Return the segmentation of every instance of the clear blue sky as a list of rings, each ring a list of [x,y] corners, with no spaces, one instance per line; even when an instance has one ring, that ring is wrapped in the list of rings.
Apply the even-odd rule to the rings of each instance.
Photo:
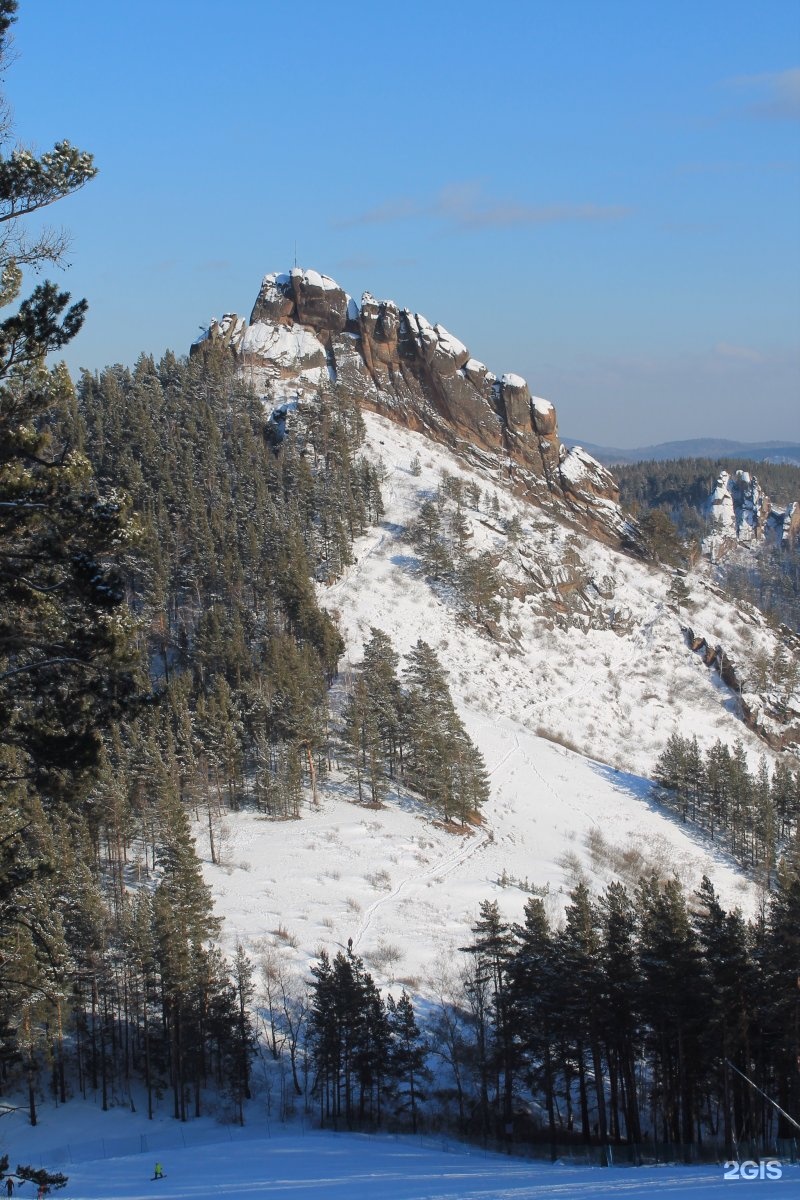
[[[72,368],[134,362],[139,352],[186,351],[201,325],[226,310],[248,315],[264,273],[299,263],[331,274],[357,298],[365,288],[442,322],[494,371],[517,371],[557,406],[562,434],[623,447],[687,436],[800,439],[800,0],[439,0],[367,3],[188,0],[22,0],[6,87],[19,139],[44,150],[62,136],[94,154],[101,173],[91,185],[47,214],[72,232],[71,267],[61,282],[92,305],[86,325],[67,357]]]

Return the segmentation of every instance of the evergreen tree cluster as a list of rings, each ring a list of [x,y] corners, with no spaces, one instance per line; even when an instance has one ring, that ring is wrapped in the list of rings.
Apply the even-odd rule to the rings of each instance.
[[[687,898],[677,880],[642,879],[633,893],[615,881],[596,899],[582,883],[571,894],[562,927],[552,926],[541,897],[527,900],[523,924],[505,923],[496,904],[484,901],[466,953],[470,959],[466,993],[476,1085],[471,1108],[464,1106],[469,1126],[486,1134],[543,1137],[554,1145],[575,1138],[597,1143],[665,1143],[686,1149],[708,1140],[725,1144],[727,1157],[734,1157],[740,1145],[775,1151],[776,1140],[796,1136],[793,1127],[756,1088],[791,1115],[800,1105],[797,978],[799,969],[800,879],[796,868],[783,861],[765,918],[747,924],[738,911],[724,911],[707,877],[697,893]],[[462,1046],[462,1077],[470,1058]],[[733,1066],[757,1086],[749,1086]]]
[[[788,761],[779,759],[771,775],[763,755],[756,771],[751,772],[743,743],[738,739],[732,749],[718,739],[703,755],[696,737],[684,738],[678,733],[671,735],[654,769],[655,793],[658,799],[686,822],[696,824],[722,843],[744,865],[757,871],[767,887],[771,883],[775,863],[800,826],[800,770],[793,771]]]
[[[103,731],[126,711],[138,687],[135,624],[125,603],[124,569],[136,535],[120,491],[98,487],[87,457],[53,417],[57,409],[68,410],[75,396],[64,368],[47,369],[46,354],[60,350],[80,329],[87,308],[47,281],[21,300],[25,269],[62,264],[67,243],[63,234],[27,235],[24,218],[81,188],[96,172],[91,156],[62,141],[40,156],[15,143],[4,104],[0,124],[0,300],[6,314],[0,322],[0,1086],[26,1088],[31,1122],[36,1123],[38,1090],[47,1076],[56,1097],[66,1095],[69,1055],[79,1078],[84,1070],[100,1071],[108,1044],[97,1025],[110,1010],[110,991],[96,986],[100,973],[115,974],[105,935],[111,912],[87,853],[90,838],[83,804],[99,773],[104,752]],[[8,31],[17,14],[16,0],[0,0],[0,63],[5,61]],[[63,1178],[18,1167],[16,1176],[49,1186],[63,1186]],[[111,1043],[120,1030],[111,1022]]]
[[[227,358],[211,354],[186,361],[141,359],[132,373],[118,367],[84,379],[47,420],[46,437],[75,446],[81,472],[127,501],[139,528],[135,553],[119,535],[111,610],[127,601],[137,617],[114,625],[133,665],[132,631],[139,637],[140,683],[150,700],[127,712],[104,698],[106,719],[118,717],[102,740],[95,726],[83,774],[74,738],[60,752],[71,754],[68,809],[58,806],[49,758],[39,767],[34,786],[10,779],[2,812],[2,867],[16,888],[0,905],[3,984],[0,1002],[7,1085],[26,1077],[33,1120],[37,1093],[48,1078],[56,1096],[99,1089],[104,1108],[127,1094],[133,1078],[145,1078],[149,1106],[169,1088],[176,1118],[199,1113],[206,1084],[227,1089],[239,1107],[247,1092],[251,1034],[239,971],[234,981],[213,940],[218,930],[190,834],[189,816],[205,824],[213,862],[223,854],[223,811],[251,800],[273,816],[298,816],[304,776],[315,786],[318,769],[326,764],[327,692],[342,649],[341,636],[316,601],[314,578],[330,578],[349,562],[352,539],[381,514],[380,489],[374,468],[355,457],[363,432],[357,408],[322,397],[307,408],[277,446],[265,425],[263,407],[240,383]],[[81,592],[80,621],[94,624],[99,646],[105,625]],[[107,524],[119,528],[126,504],[120,500]],[[84,540],[106,545],[87,521]],[[16,746],[3,761],[14,767],[22,757]],[[61,487],[71,502],[77,490],[74,479]],[[108,586],[98,566],[92,584]],[[31,619],[29,626],[39,634],[45,621]]]
[[[344,751],[361,800],[379,805],[394,778],[420,795],[426,807],[439,820],[467,825],[490,796],[489,780],[481,753],[469,737],[455,708],[443,668],[432,648],[420,639],[408,654],[402,678],[398,675],[399,657],[385,632],[373,628],[343,716]]]
[[[179,1119],[200,1111],[205,1084],[226,1090],[240,1113],[248,1093],[251,1046],[249,964],[241,952],[229,969],[213,942],[218,929],[190,833],[190,816],[206,820],[213,859],[221,851],[221,810],[251,797],[271,813],[296,816],[304,773],[315,783],[326,731],[326,694],[343,645],[334,624],[316,603],[314,579],[332,579],[350,562],[352,539],[382,513],[377,471],[356,455],[363,432],[356,406],[323,394],[302,411],[284,438],[237,376],[230,358],[211,350],[190,360],[141,358],[132,372],[118,366],[83,378],[76,392],[63,367],[47,370],[44,356],[67,345],[82,324],[87,304],[43,282],[21,301],[24,268],[62,262],[67,243],[60,233],[26,237],[24,218],[83,186],[96,173],[92,157],[62,141],[41,156],[14,144],[4,109],[0,133],[0,390],[0,1088],[26,1089],[31,1122],[45,1091],[59,1101],[92,1090],[106,1107],[131,1100],[133,1080],[145,1080],[149,1110],[167,1092]],[[0,60],[17,7],[15,0],[0,0]]]
[[[130,596],[148,630],[143,645],[156,687],[162,690],[181,771],[181,795],[209,811],[253,801],[274,816],[297,816],[303,775],[315,787],[318,768],[325,765],[327,692],[344,645],[333,621],[317,604],[314,581],[334,579],[351,561],[351,542],[383,513],[377,469],[357,454],[364,428],[356,405],[323,391],[293,415],[276,443],[275,423],[265,421],[263,405],[238,378],[231,356],[212,348],[183,362],[168,354],[159,364],[143,356],[132,372],[119,367],[82,377],[74,411],[65,418],[103,481],[113,479],[129,496],[142,528],[143,547],[136,570],[129,575]]]
[[[239,1110],[247,1092],[251,1034],[239,971],[233,975],[212,942],[218,930],[188,827],[192,815],[206,826],[212,860],[219,861],[224,840],[223,811],[251,801],[273,816],[298,816],[304,776],[315,788],[318,769],[326,765],[327,693],[343,644],[333,622],[317,605],[314,582],[343,570],[354,537],[382,513],[376,470],[355,455],[363,433],[357,408],[324,396],[305,410],[278,446],[265,426],[263,407],[240,383],[226,357],[211,354],[186,361],[141,359],[132,373],[118,367],[83,379],[78,390],[40,391],[28,441],[8,470],[15,526],[1,530],[9,555],[9,634],[1,649],[0,706],[6,679],[10,708],[0,751],[4,795],[0,818],[0,871],[6,887],[0,900],[0,1069],[4,1086],[26,1086],[32,1121],[43,1088],[57,1097],[98,1089],[104,1108],[128,1096],[132,1079],[145,1079],[149,1108],[168,1089],[176,1118],[199,1114],[206,1084],[226,1090]],[[139,703],[130,707],[138,671]],[[16,401],[7,420],[24,415]]]
[[[800,543],[780,548],[762,544],[755,549],[749,561],[725,560],[717,567],[724,586],[731,595],[757,607],[775,622],[784,624],[796,634],[800,634]]]
[[[664,507],[679,513],[686,504],[697,510],[707,502],[722,471],[726,471],[732,475],[742,469],[757,478],[764,491],[778,507],[784,506],[797,499],[800,494],[800,468],[794,465],[736,459],[686,458],[660,461],[656,460],[627,464],[617,464],[612,469],[620,488],[620,500],[629,509],[636,505],[646,508]]]
[[[497,622],[501,614],[505,580],[498,569],[500,558],[488,550],[472,555],[469,548],[473,535],[467,511],[480,511],[482,504],[495,520],[499,520],[499,506],[496,495],[483,497],[476,483],[467,483],[443,470],[440,485],[434,498],[424,500],[410,532],[426,575],[433,583],[451,594],[464,618],[478,625]]]
[[[419,1104],[425,1099],[424,1084],[431,1077],[426,1062],[426,1044],[420,1033],[411,1001],[404,989],[396,1002],[390,994],[386,1003],[360,958],[349,945],[347,951],[337,953],[333,960],[324,951],[312,971],[308,1032],[309,1049],[315,1077],[311,1088],[318,1098],[322,1123],[348,1128],[380,1125],[387,1113],[408,1122],[413,1132],[417,1132]]]
[[[787,505],[800,498],[800,468],[791,465],[739,460],[682,459],[619,465],[612,469],[619,485],[621,503],[637,517],[652,555],[670,565],[683,566],[699,557],[701,541],[712,532],[713,524],[703,511],[721,471],[745,470],[756,476],[765,492],[778,507]],[[800,634],[800,545],[796,540],[784,545],[762,544],[752,547],[746,561],[733,557],[720,563],[717,568],[722,584],[733,597],[753,604],[774,619]]]
[[[140,742],[128,778],[115,774],[114,755],[122,755],[119,739],[101,764],[98,781],[80,811],[46,812],[42,805],[29,808],[27,841],[33,850],[16,868],[27,873],[16,892],[15,905],[25,916],[12,922],[4,907],[0,914],[3,975],[0,991],[0,1084],[3,1090],[26,1089],[31,1123],[37,1123],[38,1097],[47,1093],[58,1104],[75,1094],[96,1094],[103,1109],[131,1101],[133,1083],[144,1082],[149,1116],[162,1096],[169,1093],[175,1118],[200,1115],[202,1093],[207,1086],[228,1094],[241,1115],[241,1102],[247,1095],[252,1036],[249,1016],[243,1025],[238,1000],[243,976],[233,973],[213,941],[220,929],[196,854],[187,813],[179,798],[177,766],[152,735]],[[129,806],[128,787],[135,792],[136,801]]]

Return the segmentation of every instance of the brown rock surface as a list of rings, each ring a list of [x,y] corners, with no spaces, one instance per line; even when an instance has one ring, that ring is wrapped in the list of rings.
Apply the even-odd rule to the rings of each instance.
[[[330,277],[322,275],[314,271],[304,271],[295,267],[290,274],[290,282],[296,308],[296,322],[305,325],[309,325],[315,329],[337,333],[344,331],[347,320],[347,295]]]
[[[250,323],[269,322],[288,325],[295,316],[296,312],[290,277],[284,274],[272,273],[264,278],[250,317]]]
[[[271,362],[272,345],[286,347],[286,338],[266,337],[263,326],[283,326],[298,339],[297,361],[306,367],[306,378],[298,377],[299,395],[314,385],[308,373],[321,357],[311,355],[303,333],[318,341],[336,385],[357,397],[361,404],[456,448],[467,457],[505,473],[517,491],[543,503],[559,505],[563,517],[605,541],[636,547],[636,531],[619,510],[617,488],[609,472],[579,448],[567,453],[558,440],[556,411],[548,401],[532,396],[526,380],[514,374],[495,377],[441,324],[432,325],[424,316],[364,293],[359,307],[327,276],[297,268],[288,273],[265,276],[250,321],[262,327],[255,340],[234,316],[212,325],[205,339],[226,341],[237,355],[245,348],[250,369],[260,352],[266,402],[270,402],[269,379],[291,377],[285,350],[281,362]]]

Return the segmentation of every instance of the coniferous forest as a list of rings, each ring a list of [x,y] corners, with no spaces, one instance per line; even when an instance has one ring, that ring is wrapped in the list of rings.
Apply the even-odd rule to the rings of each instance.
[[[316,602],[315,582],[335,579],[350,561],[352,540],[382,516],[379,472],[357,452],[364,433],[357,406],[323,391],[279,442],[252,392],[241,383],[228,356],[209,350],[188,360],[140,358],[132,372],[118,366],[72,384],[63,368],[46,369],[43,356],[65,345],[79,329],[87,307],[44,283],[1,325],[0,482],[0,681],[3,899],[0,905],[0,1078],[4,1092],[25,1087],[31,1123],[37,1121],[37,1096],[100,1093],[103,1109],[130,1094],[133,1080],[145,1084],[148,1110],[166,1093],[178,1119],[202,1113],[204,1088],[223,1089],[239,1112],[247,1095],[253,1046],[251,965],[243,953],[229,965],[214,944],[219,928],[195,851],[191,821],[207,831],[209,857],[217,861],[221,813],[248,804],[275,818],[299,817],[304,787],[314,795],[335,750],[326,697],[344,645],[334,623]],[[376,778],[399,774],[442,820],[465,820],[480,806],[487,787],[480,757],[462,728],[434,653],[420,641],[402,687],[395,676],[396,654],[375,635],[375,678],[365,669],[346,720],[343,755],[359,778],[369,760],[371,801],[385,788]],[[24,242],[19,217],[78,189],[95,174],[91,157],[64,143],[40,159],[16,150],[4,163],[0,186],[13,236],[5,243],[4,300],[11,304],[21,287],[20,262],[58,262],[62,246]],[[5,3],[4,33],[17,6]],[[438,720],[423,717],[430,701]]]
[[[699,557],[701,541],[711,533],[711,521],[703,512],[721,471],[745,470],[755,477],[774,505],[786,507],[800,497],[800,468],[791,465],[731,459],[685,459],[672,461],[654,461],[614,466],[613,470],[620,487],[620,500],[641,524],[648,547],[654,556],[673,565],[685,565]],[[722,561],[717,570],[722,584],[732,597],[755,605],[775,621],[784,623],[796,633],[800,631],[800,545],[796,539],[779,546],[763,542],[753,548],[747,557],[737,556]]]
[[[628,1143],[640,1148],[660,1141],[698,1152],[704,1141],[723,1144],[727,1155],[738,1153],[737,1140],[764,1150],[794,1136],[794,1126],[767,1101],[765,1092],[789,1115],[798,1109],[798,1084],[796,1067],[798,998],[796,970],[800,901],[795,857],[780,868],[773,895],[758,921],[746,923],[738,912],[724,912],[707,878],[696,895],[687,896],[676,881],[644,877],[632,893],[616,882],[595,898],[582,883],[573,890],[562,927],[552,927],[542,897],[530,897],[521,926],[504,922],[495,903],[484,903],[466,952],[472,962],[465,975],[479,1088],[470,1116],[498,1134],[518,1127],[520,1093],[529,1092],[535,1105],[526,1109],[536,1137],[562,1142],[569,1131],[585,1139]]]
[[[538,893],[529,897],[521,925],[505,922],[496,903],[482,903],[469,943],[433,984],[423,1018],[406,989],[383,994],[354,949],[319,956],[306,978],[294,978],[275,960],[255,964],[241,947],[228,961],[196,848],[218,863],[224,814],[247,808],[275,821],[299,819],[332,769],[345,773],[355,803],[378,806],[403,787],[424,814],[457,836],[480,821],[490,782],[481,753],[466,732],[435,650],[420,637],[403,662],[386,632],[374,627],[338,708],[329,700],[345,646],[335,620],[318,602],[318,587],[338,579],[353,562],[353,541],[383,517],[380,468],[362,452],[364,425],[356,400],[325,386],[278,430],[225,351],[209,343],[189,358],[149,356],[72,381],[63,366],[46,365],[80,330],[87,306],[45,281],[23,297],[23,268],[59,265],[66,245],[51,234],[29,238],[24,218],[82,188],[96,174],[92,157],[63,141],[41,156],[17,147],[0,156],[0,301],[10,313],[0,323],[0,1100],[25,1107],[34,1125],[43,1096],[59,1104],[91,1093],[103,1107],[167,1104],[179,1122],[205,1114],[209,1096],[224,1097],[229,1115],[243,1123],[259,1054],[287,1066],[286,1112],[296,1104],[337,1128],[450,1126],[482,1139],[629,1146],[635,1158],[656,1143],[682,1147],[688,1158],[703,1143],[769,1149],[794,1135],[787,1113],[800,1112],[800,848],[800,774],[788,768],[751,775],[740,752],[672,739],[656,770],[661,799],[726,843],[763,883],[763,905],[755,921],[723,910],[709,880],[688,896],[676,880],[647,876],[631,891],[613,882],[598,897],[576,885],[560,923]],[[462,618],[488,630],[498,617],[500,584],[491,555],[451,557],[451,547],[466,539],[459,480],[442,485],[452,509],[425,502],[411,535],[428,578],[453,588]],[[0,0],[0,54],[17,11],[16,0]],[[60,1188],[65,1178],[24,1168],[18,1177]]]
[[[771,775],[763,755],[756,773],[750,770],[747,755],[740,739],[732,749],[719,740],[703,754],[695,737],[689,739],[673,733],[654,768],[655,796],[685,821],[696,825],[725,846],[731,854],[769,886],[781,855],[797,834],[800,823],[800,771],[793,771],[789,761],[780,759]]]

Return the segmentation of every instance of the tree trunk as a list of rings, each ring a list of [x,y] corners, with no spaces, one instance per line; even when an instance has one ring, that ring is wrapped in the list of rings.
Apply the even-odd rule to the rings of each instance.
[[[314,805],[318,807],[317,779],[316,768],[313,759],[310,744],[306,742],[305,748],[312,789],[312,796]]]

